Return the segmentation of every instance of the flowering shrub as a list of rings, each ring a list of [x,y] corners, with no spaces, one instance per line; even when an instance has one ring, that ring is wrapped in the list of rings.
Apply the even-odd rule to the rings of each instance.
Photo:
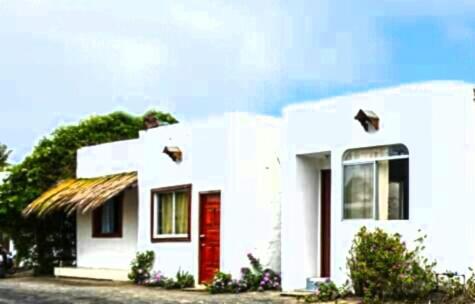
[[[222,272],[219,272],[215,274],[215,275],[212,282],[211,283],[207,285],[207,289],[210,293],[214,294],[221,293],[226,293],[239,292],[238,282],[235,280],[233,280],[231,274],[227,274]]]
[[[241,276],[240,280],[232,279],[232,275],[220,272],[216,274],[212,282],[206,286],[210,293],[229,293],[231,292],[236,293],[248,291],[280,290],[281,286],[281,278],[279,274],[270,269],[263,269],[260,261],[251,254],[247,254],[251,265],[251,269],[246,267],[241,269]]]
[[[305,297],[305,302],[310,303],[317,302],[325,302],[334,301],[338,299],[343,298],[351,294],[350,287],[348,282],[344,285],[342,287],[338,288],[334,282],[328,281],[319,285],[315,293],[311,295]]]
[[[465,291],[465,286],[463,281],[462,283],[461,277],[458,273],[454,272],[447,271],[446,273],[440,274],[438,275],[437,284],[437,292],[447,301],[459,297],[463,295]],[[469,278],[469,282],[467,282],[467,285],[472,283]]]
[[[263,269],[262,265],[259,260],[251,254],[247,255],[251,265],[251,269],[247,268],[243,268],[241,271],[241,281],[245,282],[250,290],[264,291],[265,290],[280,290],[281,286],[281,279],[280,275],[271,269]]]
[[[390,235],[379,229],[370,233],[364,226],[355,237],[347,262],[353,287],[356,295],[364,297],[365,303],[379,303],[391,299],[415,299],[426,298],[436,287],[435,275],[433,269],[436,263],[429,263],[426,258],[421,257],[421,252],[424,248],[422,244],[426,236],[416,239],[417,247],[412,251],[407,249],[399,234]]]
[[[147,251],[143,253],[138,252],[135,258],[131,264],[131,270],[128,276],[129,279],[133,281],[137,284],[142,284],[150,279],[150,272],[153,266],[154,260],[155,260],[155,256],[153,251]]]
[[[281,286],[281,280],[280,275],[279,275],[272,270],[270,269],[265,269],[263,273],[260,280],[259,285],[257,289],[258,291],[271,290],[280,290]]]
[[[163,287],[165,282],[167,278],[159,271],[152,274],[149,279],[144,281],[144,285],[151,287]]]
[[[181,289],[194,287],[194,277],[190,274],[188,272],[179,270],[176,275],[176,278],[169,278],[164,275],[159,271],[151,275],[149,279],[145,280],[143,284],[150,287],[161,287],[167,289]]]
[[[473,269],[469,267],[470,275],[466,281],[464,295],[468,301],[473,302],[471,303],[475,302],[475,273]]]

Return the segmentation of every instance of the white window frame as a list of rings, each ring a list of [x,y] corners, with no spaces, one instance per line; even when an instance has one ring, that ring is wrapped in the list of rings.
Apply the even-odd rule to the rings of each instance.
[[[175,228],[176,220],[176,193],[188,193],[189,190],[176,190],[174,191],[169,191],[157,192],[153,194],[154,213],[153,215],[153,239],[160,239],[181,238],[185,239],[189,237],[188,233],[180,234],[173,233],[169,234],[159,234],[157,233],[159,222],[158,213],[160,201],[160,195],[173,193],[172,206],[172,228],[174,233],[176,226]],[[188,223],[189,226],[192,223]],[[188,203],[191,204],[190,200]],[[190,210],[191,213],[191,207]]]
[[[343,181],[342,186],[342,196],[343,200],[342,207],[342,220],[346,221],[363,220],[380,220],[378,217],[378,192],[379,188],[378,184],[377,167],[377,163],[381,161],[392,160],[405,159],[409,159],[409,154],[403,155],[390,156],[371,158],[367,158],[352,160],[346,160],[342,161],[342,177],[344,182],[345,174],[345,166],[357,165],[366,164],[372,164],[373,168],[373,208],[372,212],[373,216],[372,218],[358,218],[360,219],[345,218],[344,214],[345,202],[345,186]],[[352,148],[347,150],[343,153],[343,157],[349,151],[359,149],[366,149],[364,148]],[[409,219],[397,219],[406,221]],[[374,147],[365,147],[369,149]],[[391,144],[384,146],[392,146]]]

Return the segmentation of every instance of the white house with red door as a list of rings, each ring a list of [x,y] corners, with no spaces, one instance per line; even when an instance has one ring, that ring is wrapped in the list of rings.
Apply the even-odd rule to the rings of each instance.
[[[466,274],[475,261],[475,222],[473,218],[475,211],[475,107],[474,85],[456,82],[430,82],[379,90],[288,106],[283,112],[282,191],[282,281],[284,290],[304,289],[308,279],[329,277],[340,284],[348,278],[346,261],[354,236],[363,225],[369,228],[379,227],[390,232],[399,232],[409,245],[422,234],[427,234],[426,255],[438,262],[437,271],[450,270]]]
[[[153,250],[156,255],[155,269],[173,276],[179,269],[191,272],[199,282],[210,280],[217,269],[238,276],[241,267],[248,264],[246,253],[253,253],[267,266],[282,272],[283,290],[305,289],[307,281],[328,277],[340,284],[347,279],[346,260],[354,236],[362,226],[400,233],[409,244],[423,234],[427,234],[426,255],[438,261],[438,270],[465,273],[475,260],[475,222],[473,218],[475,211],[475,108],[473,85],[456,82],[430,82],[379,90],[288,106],[283,110],[283,119],[247,114],[230,114],[201,121],[157,127],[140,132],[139,138],[80,149],[78,153],[77,179],[66,181],[42,196],[77,214],[77,268],[56,268],[56,275],[125,280],[130,262],[137,251]]]
[[[280,122],[277,118],[241,113],[233,113],[200,121],[160,126],[139,132],[139,138],[82,148],[77,153],[77,179],[60,184],[51,199],[59,198],[64,188],[68,199],[66,210],[77,214],[77,267],[61,267],[54,270],[58,276],[121,280],[126,280],[130,264],[136,253],[151,250],[155,252],[156,259],[154,269],[172,277],[179,270],[189,271],[200,282],[211,280],[217,270],[228,272],[238,277],[241,267],[248,265],[247,254],[251,253],[260,258],[264,265],[280,271]],[[84,195],[80,193],[72,200],[69,191],[85,192],[84,186],[90,194]]]

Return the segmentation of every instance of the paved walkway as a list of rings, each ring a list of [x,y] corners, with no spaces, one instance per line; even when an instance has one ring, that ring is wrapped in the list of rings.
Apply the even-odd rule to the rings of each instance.
[[[299,302],[292,298],[281,297],[279,293],[274,292],[256,293],[245,293],[237,295],[212,295],[202,292],[171,291],[153,288],[135,286],[131,284],[77,280],[72,280],[48,278],[41,278],[23,277],[19,278],[0,279],[0,304],[13,303],[34,304],[47,304],[72,303],[87,304],[92,303],[115,304],[121,303],[136,304],[161,303],[174,304],[197,303],[201,304],[228,303],[261,303],[294,304]]]

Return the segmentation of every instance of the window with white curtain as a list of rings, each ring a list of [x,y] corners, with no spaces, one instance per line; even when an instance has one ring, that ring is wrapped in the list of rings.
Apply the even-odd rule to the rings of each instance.
[[[343,219],[349,219],[405,220],[409,218],[409,153],[407,147],[401,144],[395,145],[356,149],[346,151],[343,156],[343,198]]]
[[[122,210],[123,196],[124,195],[120,194],[110,199],[100,206],[93,211],[92,219],[93,229],[93,237],[101,238],[114,237],[114,238],[122,236]]]
[[[189,240],[190,234],[190,203],[191,186],[180,186],[169,188],[159,189],[152,191],[152,220],[153,230],[152,241],[172,241]]]

